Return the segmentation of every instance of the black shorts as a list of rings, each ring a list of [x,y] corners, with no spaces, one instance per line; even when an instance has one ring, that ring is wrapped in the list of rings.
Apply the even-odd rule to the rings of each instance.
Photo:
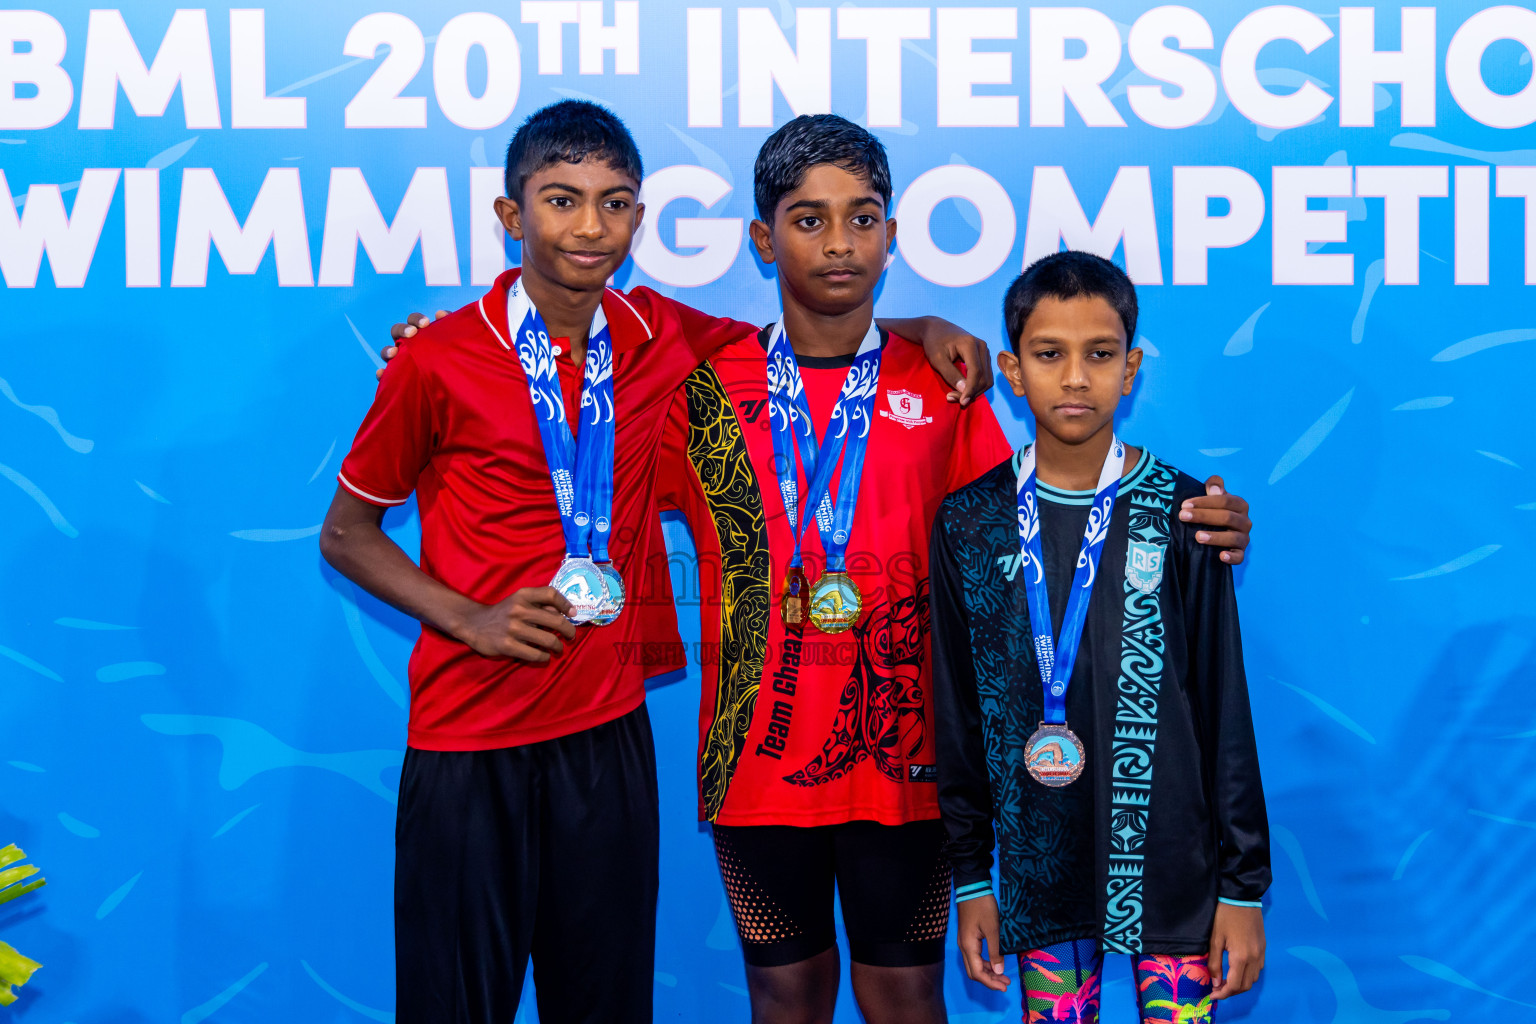
[[[762,967],[781,966],[809,959],[836,945],[833,900],[834,884],[841,904],[852,960],[869,966],[908,967],[941,962],[949,916],[950,866],[942,851],[945,834],[940,821],[923,821],[894,826],[857,821],[829,826],[714,826],[713,833],[718,861],[747,964]]]
[[[408,749],[402,771],[396,834],[395,904],[398,1024],[507,1024],[515,1018],[530,956],[540,1019],[548,1024],[648,1024],[652,1019],[659,827],[654,748],[644,705],[620,718],[571,735],[517,747],[471,752],[442,752]]]

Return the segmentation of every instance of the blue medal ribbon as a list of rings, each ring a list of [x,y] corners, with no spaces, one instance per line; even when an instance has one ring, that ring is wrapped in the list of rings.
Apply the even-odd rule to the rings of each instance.
[[[592,321],[585,362],[580,417],[575,437],[567,424],[558,368],[545,321],[526,295],[519,279],[508,292],[508,325],[514,348],[525,373],[560,514],[567,558],[589,558],[601,564],[610,561],[607,548],[613,504],[615,415],[613,380],[613,345],[605,316],[600,305]]]
[[[1052,637],[1052,617],[1041,542],[1035,447],[1031,445],[1021,453],[1017,476],[1018,521],[1022,554],[1021,573],[1024,579],[1036,657],[1044,694],[1044,720],[1046,724],[1065,725],[1066,696],[1078,652],[1102,548],[1108,534],[1113,508],[1124,466],[1124,447],[1114,436],[1102,468],[1077,561],[1059,641]]]
[[[781,321],[773,328],[768,349],[768,382],[775,471],[795,542],[790,567],[802,566],[802,538],[814,517],[827,559],[826,572],[843,572],[857,500],[879,378],[881,351],[879,328],[872,322],[850,366],[825,433],[818,447],[798,363]],[[800,506],[796,453],[807,480],[804,507]],[[840,460],[843,466],[835,505],[830,497],[830,482]]]

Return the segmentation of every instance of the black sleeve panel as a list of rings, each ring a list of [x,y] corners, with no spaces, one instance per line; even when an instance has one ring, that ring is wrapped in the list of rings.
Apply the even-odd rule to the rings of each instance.
[[[971,636],[965,608],[963,581],[951,550],[942,508],[934,523],[930,549],[931,625],[939,806],[948,837],[947,850],[953,866],[955,887],[989,880],[994,845],[993,804],[987,768],[984,737],[971,654]]]
[[[1191,694],[1203,720],[1203,743],[1218,840],[1219,897],[1256,903],[1271,883],[1268,823],[1246,681],[1232,567],[1220,560],[1220,549],[1195,543],[1193,527],[1184,526],[1183,556],[1186,560],[1184,610],[1187,626]]]

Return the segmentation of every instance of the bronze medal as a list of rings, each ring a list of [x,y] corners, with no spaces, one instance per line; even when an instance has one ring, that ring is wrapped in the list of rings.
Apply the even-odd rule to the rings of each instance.
[[[810,588],[808,580],[801,566],[792,566],[786,576],[781,602],[781,615],[786,625],[791,626],[803,627],[810,614]]]
[[[1068,785],[1081,775],[1085,760],[1085,752],[1082,742],[1065,724],[1054,725],[1043,723],[1029,738],[1025,747],[1025,764],[1031,776],[1046,787],[1057,788]]]

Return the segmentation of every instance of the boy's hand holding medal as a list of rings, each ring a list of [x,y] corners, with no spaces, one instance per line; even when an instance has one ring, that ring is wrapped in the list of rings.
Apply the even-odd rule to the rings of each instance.
[[[466,617],[461,627],[454,631],[454,636],[482,656],[512,658],[535,664],[544,664],[565,651],[563,641],[575,641],[577,626],[567,617],[571,607],[567,599],[552,587],[521,588],[504,600],[493,605],[480,606]]]

